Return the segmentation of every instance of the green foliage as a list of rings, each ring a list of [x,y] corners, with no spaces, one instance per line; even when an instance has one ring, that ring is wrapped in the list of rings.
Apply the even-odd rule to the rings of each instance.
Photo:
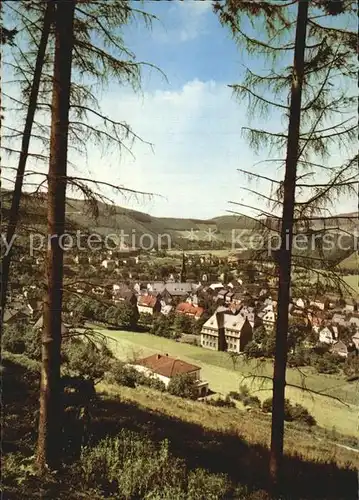
[[[252,341],[251,341],[245,346],[244,350],[244,354],[249,358],[257,358],[263,356],[263,352],[261,348],[256,342]]]
[[[268,335],[264,326],[260,326],[256,328],[255,327],[253,334],[253,341],[260,345],[264,342],[267,336]]]
[[[152,327],[153,321],[153,315],[146,313],[141,313],[140,316],[140,320],[141,324],[147,327]]]
[[[125,366],[123,362],[116,360],[112,365],[111,370],[111,374],[115,382],[121,385],[128,387],[132,387],[132,388],[136,387],[136,384],[138,376],[138,372],[132,367]]]
[[[190,498],[194,500],[216,500],[228,498],[233,488],[227,476],[223,474],[211,474],[199,468],[188,472],[183,461],[171,455],[169,451],[169,442],[165,440],[156,445],[147,438],[131,432],[123,430],[117,437],[105,439],[94,447],[83,449],[80,461],[76,467],[76,471],[85,490],[91,488],[107,497],[110,496],[122,500],[140,498],[146,500],[185,500]]]
[[[225,474],[211,474],[207,471],[203,469],[196,469],[188,474],[188,486],[186,499],[197,500],[217,500],[223,498],[229,498],[230,488],[228,478]]]
[[[122,362],[117,360],[112,364],[111,371],[111,375],[114,381],[119,384],[125,386],[129,387],[134,388],[138,385],[144,385],[152,388],[159,391],[164,392],[166,388],[165,384],[160,380],[154,377],[150,377],[136,370],[134,367],[126,365]]]
[[[294,353],[288,353],[288,357],[287,362],[289,367],[297,367],[306,366],[310,365],[311,355],[310,350],[306,349],[302,347],[298,347],[295,351]]]
[[[189,334],[193,334],[198,333],[197,323],[195,319],[187,316],[183,314],[176,314],[174,319],[173,326],[174,331],[177,336],[179,336],[183,333]]]
[[[15,354],[25,354],[30,358],[36,360],[41,360],[41,331],[35,331],[29,323],[22,321],[12,325],[4,325],[4,328],[2,340],[2,348]]]
[[[113,356],[112,353],[103,342],[95,342],[88,339],[72,338],[63,345],[64,365],[65,369],[71,374],[77,375],[97,381],[101,380],[110,368]]]
[[[249,389],[246,385],[242,385],[239,389],[239,392],[233,391],[231,391],[228,395],[229,397],[238,401],[241,401],[244,406],[250,406],[259,408],[261,406],[261,402],[257,396],[252,396],[250,393]]]
[[[319,373],[330,374],[334,374],[339,372],[339,366],[342,361],[339,357],[334,355],[330,353],[326,353],[322,355],[312,356],[312,363],[313,365]]]
[[[138,310],[137,305],[132,305],[125,302],[119,304],[115,306],[110,307],[106,312],[105,317],[106,322],[112,325],[119,326],[136,329],[139,318],[139,314]]]
[[[359,355],[354,352],[349,354],[343,366],[343,371],[344,373],[348,378],[352,378],[359,377]]]
[[[184,398],[192,399],[193,400],[197,399],[198,395],[197,384],[193,377],[189,374],[184,374],[180,375],[177,375],[171,378],[167,388],[169,393],[176,396]]]
[[[285,399],[284,418],[287,421],[296,421],[311,426],[316,425],[315,418],[310,414],[306,408],[299,404],[293,404],[287,399]],[[269,398],[263,401],[262,407],[262,411],[266,413],[272,413],[272,408],[273,398]]]
[[[173,323],[174,319],[172,315],[164,316],[166,315],[159,314],[153,321],[151,332],[154,335],[167,338],[171,338],[175,337],[172,330]]]
[[[25,352],[26,348],[24,337],[25,332],[23,328],[19,325],[5,325],[4,328],[2,338],[2,347],[3,349],[15,354],[21,354]]]
[[[170,488],[184,481],[184,464],[179,460],[169,455],[168,441],[162,441],[157,449],[149,440],[124,430],[115,438],[108,438],[102,441],[96,446],[92,448],[85,448],[82,453],[80,461],[79,473],[85,486],[99,489],[107,496],[109,492],[121,499],[136,498],[150,498],[150,494],[159,487]]]
[[[219,398],[208,399],[207,398],[206,403],[212,406],[219,407],[235,408],[236,406],[234,402],[231,399],[230,395],[228,394],[225,398],[217,397]]]
[[[299,347],[306,337],[308,333],[308,326],[306,325],[299,319],[291,319],[290,324],[288,330],[288,349],[295,351]]]

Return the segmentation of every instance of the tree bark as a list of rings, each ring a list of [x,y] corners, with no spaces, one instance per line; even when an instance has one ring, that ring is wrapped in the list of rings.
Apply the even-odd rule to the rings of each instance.
[[[44,301],[44,318],[42,338],[42,356],[40,398],[40,410],[38,436],[37,461],[40,470],[44,470],[47,466],[51,469],[59,468],[61,461],[62,396],[60,373],[61,357],[61,337],[63,281],[63,251],[60,238],[64,234],[65,224],[67,156],[71,77],[72,56],[74,36],[73,31],[75,0],[61,0],[56,3],[55,18],[55,28],[56,36],[53,87],[49,169],[48,176],[47,222],[49,242],[48,246],[46,267],[47,277],[47,291]]]
[[[10,248],[8,254],[3,256],[1,268],[2,277],[1,278],[1,317],[2,321],[6,305],[7,293],[12,252],[12,245],[9,246],[15,234],[19,218],[19,211],[26,164],[36,108],[41,77],[48,39],[53,16],[54,5],[52,0],[47,3],[44,18],[42,32],[37,55],[33,79],[22,140],[21,151],[18,164],[14,189],[9,215],[6,238],[6,248]]]
[[[290,297],[291,267],[295,194],[297,166],[299,145],[302,92],[304,75],[304,70],[306,35],[308,16],[308,1],[299,1],[298,7],[295,42],[294,62],[292,82],[287,147],[284,187],[283,210],[281,232],[281,246],[279,254],[278,315],[276,325],[276,341],[273,382],[273,398],[270,458],[269,469],[273,493],[277,496],[280,492],[282,481],[282,472],[284,433],[284,411],[286,376],[288,320]]]

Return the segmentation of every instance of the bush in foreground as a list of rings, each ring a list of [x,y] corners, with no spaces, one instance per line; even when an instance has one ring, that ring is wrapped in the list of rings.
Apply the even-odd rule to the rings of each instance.
[[[188,472],[184,461],[175,457],[170,454],[168,441],[164,440],[157,446],[147,438],[129,431],[123,430],[117,437],[105,439],[92,448],[83,449],[80,461],[75,467],[83,489],[87,490],[91,488],[95,491],[104,495],[119,499],[128,499],[132,498],[169,500],[175,499],[182,500],[190,498],[194,500],[206,499],[211,500],[230,498],[235,498],[232,484],[225,474],[211,474],[202,469],[196,469]]]
[[[286,421],[294,421],[298,422],[303,423],[310,426],[316,425],[315,418],[310,414],[306,408],[299,404],[293,404],[287,399],[285,399],[285,413],[284,417]],[[262,402],[262,410],[266,413],[272,413],[272,404],[273,398],[269,398]]]

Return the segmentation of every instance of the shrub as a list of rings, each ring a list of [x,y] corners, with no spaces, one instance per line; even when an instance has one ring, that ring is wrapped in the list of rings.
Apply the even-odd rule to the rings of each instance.
[[[94,447],[84,449],[80,458],[79,471],[83,483],[88,487],[99,488],[107,496],[114,496],[121,499],[130,498],[145,498],[149,493],[162,487],[174,487],[178,484],[183,484],[185,477],[184,465],[182,461],[173,457],[169,453],[167,441],[162,441],[157,449],[152,442],[133,433],[124,430],[115,438],[107,438]]]
[[[262,344],[261,348],[262,346],[263,355],[267,357],[271,357],[274,355],[275,351],[275,343],[276,345],[275,338],[275,332],[270,332],[272,333],[268,333],[267,337],[263,340]]]
[[[22,354],[26,351],[26,346],[24,338],[24,333],[21,329],[16,326],[11,326],[5,325],[2,338],[2,348],[5,350],[10,352],[14,354]]]
[[[229,397],[235,400],[240,401],[241,401],[241,394],[238,392],[234,391],[230,391],[228,394]]]
[[[310,365],[310,352],[306,349],[300,348],[299,346],[294,353],[289,353],[288,356],[288,366],[293,367],[297,367],[306,366]]]
[[[236,406],[234,402],[231,399],[229,395],[227,395],[226,398],[222,398],[220,397],[216,399],[210,399],[206,400],[206,403],[212,406],[218,407],[222,407],[235,408]]]
[[[158,390],[162,392],[165,392],[166,390],[166,386],[163,381],[153,377],[148,377],[146,378],[148,381],[148,386],[156,390]],[[145,385],[147,385],[146,383]]]
[[[96,344],[90,341],[77,338],[73,338],[64,344],[64,359],[67,370],[70,374],[74,373],[96,381],[101,380],[106,372],[110,369],[111,363],[113,357],[112,353],[105,344]]]
[[[228,477],[224,474],[211,474],[205,470],[201,469],[196,469],[190,472],[188,478],[188,484],[187,495],[185,498],[193,500],[200,500],[204,499],[209,500],[217,500],[223,498],[229,498],[230,493],[230,487]]]
[[[250,341],[245,347],[244,349],[244,353],[247,357],[252,358],[257,358],[262,356],[263,354],[263,352],[259,345],[255,342],[254,341]]]
[[[263,340],[264,342],[268,334],[263,326],[258,326],[254,331],[253,336],[253,340],[258,344],[262,344]]]
[[[267,399],[263,401],[262,406],[262,411],[266,413],[271,413],[272,411],[272,398],[267,398]]]
[[[288,399],[285,399],[285,408],[284,413],[285,413],[284,417],[286,421],[295,421],[306,424],[310,426],[316,425],[315,418],[310,414],[306,408],[299,404],[292,405]],[[266,413],[272,413],[272,398],[269,398],[263,401],[262,407],[262,411]]]
[[[302,423],[304,423],[310,426],[316,425],[316,421],[314,417],[310,414],[306,408],[299,404],[295,404],[295,405],[291,407],[290,411],[291,415],[293,421],[298,421]]]
[[[168,387],[168,392],[173,395],[184,398],[193,399],[193,400],[197,399],[198,395],[198,391],[196,382],[191,375],[187,374],[178,375],[171,378]]]
[[[250,391],[247,385],[242,385],[239,387],[240,399],[244,399],[242,398],[247,397],[250,395]]]
[[[134,388],[138,385],[142,385],[150,387],[154,389],[162,392],[166,391],[166,387],[164,383],[160,380],[154,377],[149,377],[133,368],[132,366],[127,366],[122,362],[117,360],[113,363],[110,374],[114,382],[124,386]]]
[[[260,399],[256,396],[247,396],[242,399],[242,402],[244,406],[248,406],[260,408],[261,407],[261,403]]]
[[[233,486],[225,474],[213,474],[201,469],[194,469],[188,473],[184,461],[174,457],[170,454],[167,439],[156,445],[147,438],[123,429],[117,437],[105,439],[92,448],[84,448],[79,462],[75,467],[75,471],[81,482],[83,489],[89,490],[91,488],[102,493],[103,497],[117,498],[121,500],[140,498],[147,500],[159,499],[164,500],[203,500],[217,500],[223,498],[229,498],[233,490]]]
[[[317,356],[312,359],[314,366],[319,373],[334,374],[339,372],[339,367],[340,361],[337,356],[335,356],[329,353],[327,353],[320,356]]]
[[[246,406],[261,407],[261,403],[258,397],[256,396],[252,396],[249,389],[247,385],[243,385],[239,387],[239,392],[231,391],[228,395],[227,397],[229,397],[235,400],[240,401],[242,402],[244,406]]]
[[[115,361],[112,365],[111,370],[111,374],[113,377],[114,381],[120,385],[135,388],[139,375],[137,371],[134,368],[125,366],[124,362],[119,361]]]
[[[343,366],[343,371],[344,373],[347,377],[355,379],[359,374],[359,356],[355,353],[350,353]]]
[[[318,355],[323,355],[329,352],[330,347],[329,345],[325,343],[320,343],[320,342],[314,347],[313,351]]]

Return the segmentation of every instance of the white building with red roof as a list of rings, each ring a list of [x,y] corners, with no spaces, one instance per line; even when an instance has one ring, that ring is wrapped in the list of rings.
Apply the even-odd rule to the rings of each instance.
[[[138,359],[132,366],[138,371],[150,377],[156,378],[160,380],[165,384],[166,388],[173,377],[181,375],[191,375],[197,384],[199,397],[207,395],[208,389],[208,382],[201,380],[200,375],[201,367],[194,365],[182,360],[172,357],[167,354],[154,354],[145,358]]]

